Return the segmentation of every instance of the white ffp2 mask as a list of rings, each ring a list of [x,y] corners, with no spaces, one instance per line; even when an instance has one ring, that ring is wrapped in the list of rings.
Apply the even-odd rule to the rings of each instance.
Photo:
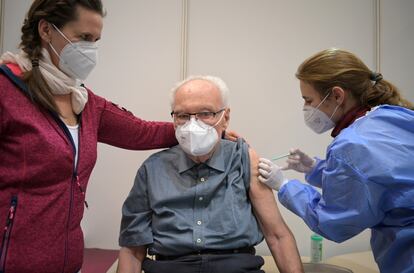
[[[59,55],[55,49],[49,41],[49,44],[54,53],[59,57],[59,69],[73,79],[79,79],[84,81],[96,65],[97,61],[97,47],[95,42],[82,41],[76,42],[71,42],[56,26],[52,24],[52,25],[64,39],[68,42]]]
[[[305,124],[317,134],[321,134],[335,127],[335,124],[332,120],[332,118],[336,112],[339,106],[338,104],[334,111],[330,117],[320,110],[319,109],[320,105],[325,101],[330,94],[327,94],[323,100],[319,103],[317,107],[313,107],[307,105],[303,107],[303,112],[304,116]]]
[[[220,121],[224,115],[222,115],[218,122],[212,126],[208,125],[201,121],[194,118],[192,118],[183,125],[177,126],[175,133],[177,139],[181,147],[185,152],[194,156],[202,156],[207,154],[212,151],[212,150],[218,141],[218,134],[215,128]]]

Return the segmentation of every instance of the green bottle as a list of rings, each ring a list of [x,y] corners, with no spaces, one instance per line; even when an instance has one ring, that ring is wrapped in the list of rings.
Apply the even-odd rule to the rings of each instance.
[[[311,235],[311,241],[310,258],[310,262],[313,263],[320,263],[322,260],[323,251],[322,253],[323,248],[322,246],[323,238],[323,237],[315,233]]]

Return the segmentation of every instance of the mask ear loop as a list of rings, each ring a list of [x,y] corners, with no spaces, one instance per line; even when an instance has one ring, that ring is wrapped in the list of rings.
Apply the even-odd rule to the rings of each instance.
[[[71,42],[61,30],[59,30],[53,23],[51,24],[56,31],[68,42],[71,46],[83,56],[90,61],[90,62],[95,63],[94,61],[89,58],[89,56],[85,55],[83,52],[78,49],[78,47]]]
[[[315,108],[318,109],[326,100],[329,96],[331,94],[332,90],[330,90],[324,98]]]
[[[224,109],[222,114],[220,118],[215,124],[216,125],[211,126],[214,128],[219,124],[224,116],[225,110],[226,109]]]
[[[53,23],[48,23],[67,41],[73,48],[73,44],[67,38]],[[50,40],[48,43],[48,44],[51,49],[54,53],[59,59],[60,62],[65,62],[58,53],[57,51],[52,44]],[[77,72],[72,71],[74,74],[78,76],[76,73]]]
[[[337,105],[334,111],[330,117],[331,121],[332,119],[332,118],[338,109],[340,105]]]
[[[59,59],[60,61],[61,59],[61,58],[59,54],[58,54],[56,50],[51,43],[50,41],[48,44],[52,50]]]
[[[330,90],[320,103],[315,107],[314,108],[312,112],[308,117],[306,120],[307,121],[313,116],[317,109],[318,111],[319,109],[319,108],[326,100],[329,96],[330,95],[332,90]]]
[[[337,111],[340,105],[338,104],[334,110],[334,111],[330,117],[331,121],[332,119],[332,118]],[[329,94],[328,93],[328,95],[329,95]]]
[[[72,45],[73,45],[71,41],[65,36],[67,35],[63,35],[65,34],[57,28],[53,23],[51,23],[52,27],[63,37],[66,41]]]

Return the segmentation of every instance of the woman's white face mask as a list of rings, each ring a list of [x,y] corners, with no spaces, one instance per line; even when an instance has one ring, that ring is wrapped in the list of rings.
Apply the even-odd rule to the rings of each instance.
[[[59,60],[59,69],[73,79],[78,79],[84,81],[96,65],[97,61],[97,47],[95,42],[82,41],[76,42],[72,42],[52,23],[53,28],[68,42],[59,55],[53,46],[49,41],[49,45],[54,53],[58,56]]]
[[[219,139],[218,134],[215,128],[220,122],[224,115],[224,112],[219,120],[212,126],[206,124],[200,120],[196,120],[195,117],[191,117],[189,121],[182,125],[176,127],[175,134],[178,141],[181,147],[185,152],[194,156],[201,156],[206,155],[212,151]]]
[[[319,108],[326,100],[330,94],[330,91],[321,102],[315,107],[306,105],[303,107],[303,111],[305,123],[308,127],[312,129],[315,133],[320,134],[321,134],[335,127],[335,123],[332,120],[332,118],[336,112],[339,107],[339,105],[337,105],[334,111],[330,117],[320,110],[319,109]]]

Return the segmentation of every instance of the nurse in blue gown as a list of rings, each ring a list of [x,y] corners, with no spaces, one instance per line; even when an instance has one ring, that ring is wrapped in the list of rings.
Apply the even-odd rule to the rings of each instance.
[[[279,200],[284,206],[303,219],[310,229],[330,240],[337,242],[342,242],[358,234],[367,228],[371,228],[371,246],[376,261],[382,273],[391,273],[414,272],[414,117],[413,104],[402,98],[396,87],[384,79],[381,74],[372,71],[355,55],[347,51],[336,49],[327,49],[310,57],[299,66],[296,76],[299,80],[304,104],[303,112],[306,125],[319,134],[332,129],[333,142],[327,147],[326,159],[311,158],[299,149],[292,149],[286,166],[281,168],[267,159],[261,159],[259,164],[260,180],[277,191]],[[288,180],[284,178],[282,171],[289,169],[305,173],[306,184],[294,179]],[[321,193],[313,187],[322,188]]]

